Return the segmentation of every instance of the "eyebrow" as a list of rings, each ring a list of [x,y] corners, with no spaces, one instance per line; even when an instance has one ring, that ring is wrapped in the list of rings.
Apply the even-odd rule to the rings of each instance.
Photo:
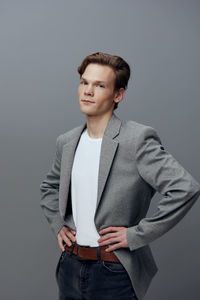
[[[105,81],[101,81],[97,80],[93,82],[96,83],[102,83],[106,84],[106,82]],[[89,81],[83,77],[80,78],[86,81]]]

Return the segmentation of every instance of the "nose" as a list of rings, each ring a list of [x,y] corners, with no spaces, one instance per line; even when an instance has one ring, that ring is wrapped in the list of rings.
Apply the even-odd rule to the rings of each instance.
[[[93,89],[92,86],[88,84],[88,85],[85,86],[84,94],[85,93],[87,95],[93,95],[94,91],[93,93]]]

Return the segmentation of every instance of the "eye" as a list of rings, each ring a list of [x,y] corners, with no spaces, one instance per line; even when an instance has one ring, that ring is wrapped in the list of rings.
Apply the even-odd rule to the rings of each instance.
[[[100,84],[98,86],[102,88],[104,88],[104,85]]]
[[[84,81],[79,82],[84,85],[87,84],[87,83],[88,82]]]

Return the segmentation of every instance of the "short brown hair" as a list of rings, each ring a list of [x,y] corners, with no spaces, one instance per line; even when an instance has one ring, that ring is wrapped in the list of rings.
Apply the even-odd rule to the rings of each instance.
[[[114,91],[116,91],[120,89],[120,88],[124,88],[126,90],[128,86],[128,81],[130,77],[130,72],[131,74],[130,68],[128,64],[125,60],[118,56],[100,52],[95,52],[85,57],[81,64],[77,69],[77,70],[81,77],[85,70],[87,66],[91,63],[97,63],[97,64],[110,66],[113,70],[115,74],[115,80]],[[119,103],[115,103],[114,109],[117,109]]]

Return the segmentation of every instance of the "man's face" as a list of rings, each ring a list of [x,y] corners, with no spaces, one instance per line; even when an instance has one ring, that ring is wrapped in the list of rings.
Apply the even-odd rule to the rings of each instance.
[[[114,92],[115,74],[112,68],[108,66],[98,64],[90,63],[86,68],[80,79],[80,84],[78,89],[78,93],[80,108],[81,112],[89,116],[101,116],[112,112],[114,107],[116,96],[115,98],[116,92]],[[92,102],[84,102],[84,100],[88,100]]]

